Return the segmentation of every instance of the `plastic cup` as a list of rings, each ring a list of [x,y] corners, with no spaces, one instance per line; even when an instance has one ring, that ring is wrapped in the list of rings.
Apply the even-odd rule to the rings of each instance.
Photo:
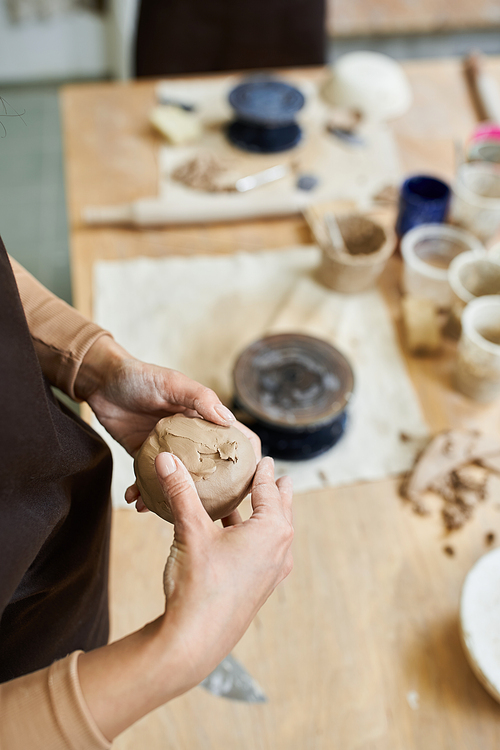
[[[469,233],[463,230],[443,224],[426,224],[414,228],[405,235],[401,242],[401,250],[404,262],[403,273],[403,285],[406,293],[432,300],[439,308],[448,308],[452,306],[453,300],[453,293],[448,280],[448,269],[453,260],[461,254],[467,252],[481,255],[485,255],[485,250],[479,240]]]
[[[458,170],[455,182],[453,186],[453,195],[450,212],[450,220],[475,234],[481,241],[486,242],[492,238],[500,228],[500,166],[482,161],[464,163]]]
[[[475,400],[482,402],[490,402],[500,395],[500,295],[478,297],[467,304],[462,315],[462,333],[458,346],[455,379],[456,386],[462,393]]]
[[[399,236],[403,236],[414,227],[423,224],[445,222],[448,213],[451,191],[447,184],[436,178],[424,175],[416,175],[407,179],[403,184],[400,191],[398,214],[396,222],[396,231]]]
[[[462,308],[471,301],[476,298],[487,295],[500,295],[500,264],[494,261],[486,252],[482,255],[474,252],[467,252],[456,257],[450,265],[448,274],[449,282],[455,296],[454,303],[458,303]]]

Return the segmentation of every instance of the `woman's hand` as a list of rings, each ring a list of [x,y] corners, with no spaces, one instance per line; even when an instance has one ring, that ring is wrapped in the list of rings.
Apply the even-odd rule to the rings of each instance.
[[[292,484],[288,476],[274,482],[274,466],[271,458],[264,458],[258,466],[252,486],[252,516],[243,523],[237,511],[224,521],[223,527],[213,523],[201,503],[192,478],[179,459],[168,453],[161,453],[156,460],[156,470],[164,494],[174,514],[174,540],[165,569],[164,580],[166,607],[164,627],[169,634],[175,631],[183,636],[177,647],[184,650],[185,663],[190,665],[192,671],[189,677],[193,685],[198,684],[229,652],[239,640],[260,608],[277,585],[290,573],[292,566],[290,547],[293,538],[292,515]]]
[[[156,468],[160,484],[174,514],[174,540],[164,573],[166,605],[164,614],[141,630],[109,645],[81,655],[79,661],[79,672],[82,691],[93,718],[105,736],[110,740],[151,710],[192,688],[204,679],[231,650],[241,637],[259,609],[274,589],[292,570],[291,544],[293,535],[291,503],[293,486],[286,476],[275,483],[272,458],[265,458],[259,463],[252,487],[252,516],[243,523],[236,510],[223,528],[212,522],[202,505],[191,477],[181,462],[171,454],[161,453],[156,459]]]
[[[258,462],[261,457],[260,441],[256,434],[240,423],[235,422],[235,417],[222,403],[213,391],[177,371],[141,362],[130,355],[108,335],[98,339],[88,351],[81,365],[75,385],[75,393],[79,399],[87,401],[101,423],[112,437],[134,456],[159,419],[180,412],[188,416],[199,416],[222,426],[234,424],[248,437],[253,446]],[[138,512],[147,511],[135,482],[125,491],[125,499],[130,504],[135,502]]]

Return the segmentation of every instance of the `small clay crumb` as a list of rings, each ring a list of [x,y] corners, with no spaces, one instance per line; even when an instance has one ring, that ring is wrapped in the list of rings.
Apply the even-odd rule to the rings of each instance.
[[[496,537],[494,532],[489,532],[485,534],[485,543],[487,546],[491,546],[494,542]]]
[[[324,471],[323,470],[319,470],[318,473],[318,475],[320,479],[325,485],[328,484],[328,479]]]
[[[451,557],[455,555],[455,549],[451,546],[448,545],[448,546],[443,547],[443,552],[447,555]]]
[[[401,432],[399,434],[399,440],[404,443],[411,441],[411,438],[407,433]]]

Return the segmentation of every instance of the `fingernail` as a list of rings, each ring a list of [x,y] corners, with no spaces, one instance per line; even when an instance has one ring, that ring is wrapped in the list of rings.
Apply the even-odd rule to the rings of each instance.
[[[163,452],[157,455],[155,463],[157,473],[160,477],[164,478],[175,472],[177,466],[171,453]]]
[[[235,422],[235,417],[232,413],[228,408],[221,404],[214,407],[217,413],[223,420],[231,422]]]

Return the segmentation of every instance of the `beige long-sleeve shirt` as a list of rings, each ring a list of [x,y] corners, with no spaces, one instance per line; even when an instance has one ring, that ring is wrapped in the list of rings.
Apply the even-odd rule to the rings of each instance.
[[[111,746],[93,720],[82,693],[78,677],[78,657],[81,652],[76,651],[47,668],[23,676],[0,685],[0,750],[103,750]],[[74,383],[83,358],[94,342],[107,332],[88,320],[74,309],[48,291],[15,261],[11,260],[32,338],[43,371],[51,383],[74,398]]]

